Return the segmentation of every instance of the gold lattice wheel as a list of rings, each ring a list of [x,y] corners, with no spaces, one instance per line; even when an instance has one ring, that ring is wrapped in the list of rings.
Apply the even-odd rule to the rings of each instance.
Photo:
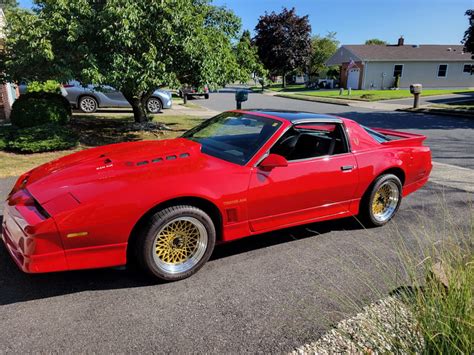
[[[398,204],[399,198],[399,190],[396,184],[392,181],[385,181],[378,189],[374,195],[372,202],[372,213],[375,219],[380,222],[384,222],[391,218],[395,211]]]
[[[154,259],[158,267],[169,273],[177,273],[187,271],[196,265],[206,250],[208,238],[205,226],[197,219],[193,217],[179,217],[169,222],[162,227],[156,235],[155,242]]]

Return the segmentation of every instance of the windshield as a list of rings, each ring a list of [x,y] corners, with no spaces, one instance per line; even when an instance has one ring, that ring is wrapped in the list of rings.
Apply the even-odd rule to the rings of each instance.
[[[241,165],[245,165],[279,128],[281,124],[279,121],[267,118],[239,113],[227,112],[207,120],[196,127],[185,133],[182,137],[192,140],[201,144],[203,153],[220,158],[227,161]]]

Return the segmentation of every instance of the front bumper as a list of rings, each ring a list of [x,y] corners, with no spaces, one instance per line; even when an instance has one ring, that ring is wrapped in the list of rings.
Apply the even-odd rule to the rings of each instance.
[[[52,218],[44,219],[31,208],[27,206],[10,206],[7,201],[4,210],[1,238],[11,256],[20,269],[27,273],[40,273],[67,270],[68,267],[63,247],[55,224]]]
[[[168,98],[163,98],[163,107],[164,109],[168,109],[172,108],[172,97]]]

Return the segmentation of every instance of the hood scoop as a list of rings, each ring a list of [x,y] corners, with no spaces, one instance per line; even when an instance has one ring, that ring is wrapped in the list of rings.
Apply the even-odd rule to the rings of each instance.
[[[164,161],[174,160],[187,158],[191,156],[191,154],[187,152],[183,152],[185,153],[180,153],[179,155],[175,154],[166,155],[161,157],[157,157],[149,160],[143,160],[136,163],[136,166],[142,166],[150,164],[160,163]],[[127,162],[126,165],[130,166],[135,165],[131,162]]]

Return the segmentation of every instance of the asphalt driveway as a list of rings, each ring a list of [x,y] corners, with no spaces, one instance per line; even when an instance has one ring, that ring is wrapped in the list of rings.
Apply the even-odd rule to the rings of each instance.
[[[358,308],[406,284],[405,280],[398,278],[391,279],[392,272],[400,267],[397,254],[402,246],[415,250],[419,244],[426,245],[428,237],[435,239],[442,238],[447,212],[454,210],[451,222],[466,230],[469,226],[468,193],[429,183],[425,188],[406,199],[396,219],[386,227],[366,231],[353,219],[308,225],[250,238],[218,247],[209,263],[195,276],[179,282],[164,284],[156,284],[132,270],[109,269],[28,276],[18,271],[2,246],[0,250],[0,321],[2,325],[0,340],[2,351],[25,352],[138,352],[146,351],[185,353],[285,352],[317,338],[330,327],[331,323],[357,312]]]

